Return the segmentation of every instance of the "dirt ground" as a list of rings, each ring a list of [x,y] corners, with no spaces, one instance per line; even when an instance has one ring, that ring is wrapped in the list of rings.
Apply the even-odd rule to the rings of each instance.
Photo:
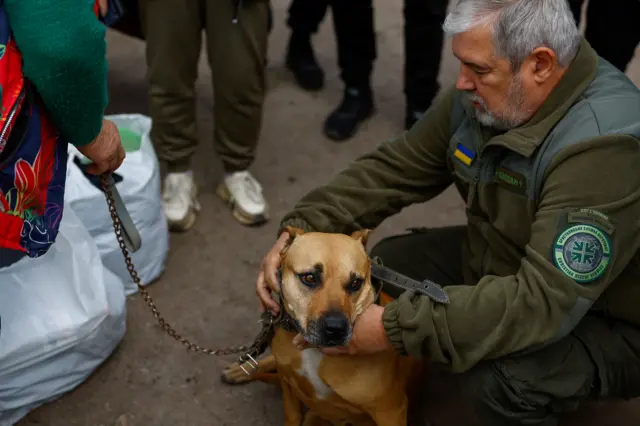
[[[203,57],[198,87],[199,126],[202,143],[196,159],[196,177],[201,191],[202,213],[194,229],[187,234],[171,236],[170,254],[163,277],[149,288],[159,308],[179,331],[205,346],[222,347],[250,342],[258,330],[258,315],[254,284],[259,262],[274,241],[278,220],[305,192],[329,178],[351,160],[403,129],[404,99],[402,92],[403,44],[402,1],[375,0],[378,53],[374,76],[377,114],[352,141],[337,145],[322,136],[321,129],[325,114],[339,102],[342,86],[336,64],[335,43],[331,20],[327,18],[314,42],[318,56],[327,73],[326,89],[314,95],[298,89],[282,66],[288,32],[284,24],[288,0],[274,0],[275,23],[270,46],[270,90],[266,105],[260,150],[253,171],[263,183],[274,220],[259,229],[246,228],[236,223],[213,191],[221,176],[219,164],[212,150],[212,100],[210,74]],[[186,352],[182,346],[161,332],[141,298],[136,295],[128,300],[128,330],[122,345],[90,379],[66,396],[33,412],[18,424],[25,426],[45,425],[50,426],[173,426],[282,425],[283,415],[279,389],[260,384],[231,388],[220,383],[219,375],[224,365],[233,360],[234,356],[213,357]],[[142,42],[111,31],[108,37],[109,47],[111,102],[108,113],[147,112],[144,51]],[[450,190],[431,203],[409,208],[383,224],[371,239],[371,245],[381,238],[416,224],[434,226],[462,223],[464,219],[459,198]],[[640,403],[631,402],[582,412],[567,424],[632,426],[640,424]],[[462,419],[447,383],[433,377],[433,391],[425,402],[433,406],[433,424],[437,426],[472,424]],[[454,81],[457,65],[446,43],[440,81],[446,84]],[[637,56],[628,74],[640,85],[640,60]]]

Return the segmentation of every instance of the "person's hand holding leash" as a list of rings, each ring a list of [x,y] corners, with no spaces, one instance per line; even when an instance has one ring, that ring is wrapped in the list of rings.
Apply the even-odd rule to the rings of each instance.
[[[109,0],[99,0],[99,3],[100,13],[103,17],[107,15],[109,6]]]
[[[386,335],[382,322],[383,307],[373,304],[364,311],[358,319],[354,322],[352,336],[347,347],[323,348],[318,349],[326,355],[360,355],[377,353],[393,349]],[[293,342],[299,350],[309,347],[300,333],[294,338]]]
[[[121,142],[120,135],[117,126],[111,121],[104,119],[101,130],[96,139],[87,145],[78,147],[78,150],[93,163],[88,166],[87,172],[96,175],[104,174],[105,173],[110,174],[120,167],[125,158],[126,154]]]
[[[289,237],[289,233],[283,232],[272,248],[263,259],[260,268],[256,284],[256,292],[260,300],[260,308],[262,312],[269,308],[275,316],[278,314],[280,309],[279,305],[273,299],[270,294],[271,291],[277,292],[280,291],[277,275],[277,272],[280,265],[280,253],[285,246]]]

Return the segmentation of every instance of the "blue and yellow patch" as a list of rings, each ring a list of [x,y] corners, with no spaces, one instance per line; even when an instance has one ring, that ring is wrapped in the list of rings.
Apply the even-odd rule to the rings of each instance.
[[[472,164],[475,157],[475,153],[460,143],[458,143],[454,152],[454,156],[464,164],[469,167]]]

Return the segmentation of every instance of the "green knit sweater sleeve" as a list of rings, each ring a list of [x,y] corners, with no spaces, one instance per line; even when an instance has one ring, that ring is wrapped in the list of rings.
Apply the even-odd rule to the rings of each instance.
[[[75,146],[81,146],[92,142],[100,131],[105,108],[108,100],[107,89],[107,73],[105,27],[93,13],[91,3],[86,0],[4,0],[5,6],[12,31],[17,45],[22,54],[24,74],[31,82],[41,96],[52,121],[57,127],[64,139]]]

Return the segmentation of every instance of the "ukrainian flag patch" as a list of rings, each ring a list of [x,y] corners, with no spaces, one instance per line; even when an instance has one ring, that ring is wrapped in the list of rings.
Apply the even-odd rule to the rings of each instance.
[[[475,153],[470,150],[466,147],[460,143],[458,143],[454,152],[454,156],[467,166],[471,165],[475,157]]]

